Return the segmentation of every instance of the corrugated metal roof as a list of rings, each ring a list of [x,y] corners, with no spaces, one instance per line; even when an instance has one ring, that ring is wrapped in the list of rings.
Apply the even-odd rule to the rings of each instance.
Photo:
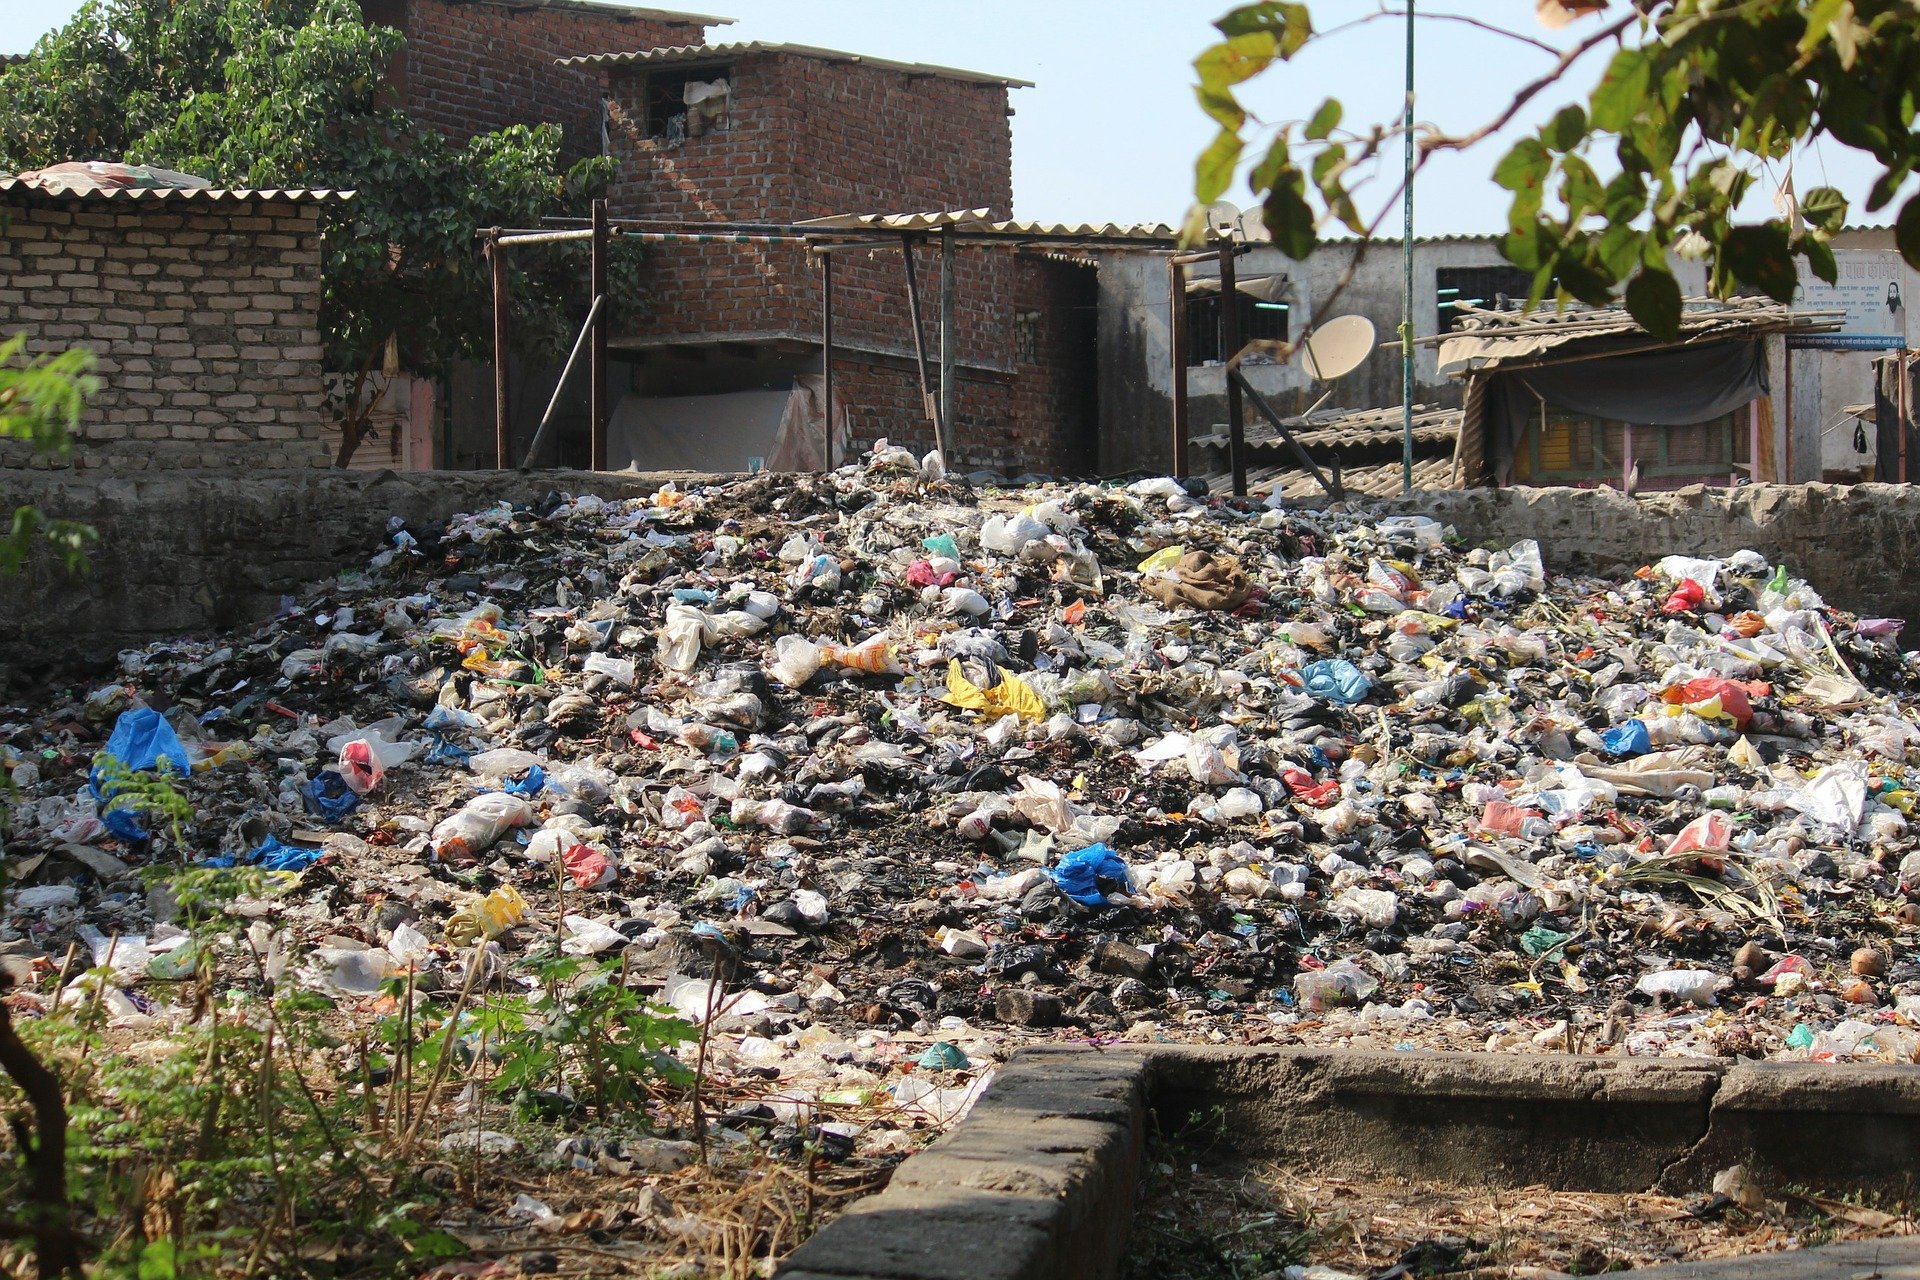
[[[1344,410],[1321,411],[1310,417],[1286,419],[1294,438],[1309,451],[1389,445],[1397,446],[1403,441],[1404,419],[1402,407],[1352,411]],[[1462,418],[1461,409],[1415,405],[1413,417],[1415,445],[1444,444],[1450,449],[1458,434]],[[1245,436],[1250,452],[1261,458],[1277,449],[1284,458],[1290,449],[1269,424],[1255,419],[1246,423]],[[1222,432],[1192,438],[1191,444],[1227,448],[1229,438]]]
[[[294,189],[226,189],[205,187],[141,188],[136,187],[91,189],[47,188],[25,183],[12,176],[0,176],[0,194],[17,194],[52,200],[96,201],[103,200],[155,203],[189,202],[199,204],[228,204],[250,202],[301,204],[339,204],[352,199],[357,193],[353,191]]]
[[[1310,474],[1293,467],[1249,468],[1248,475],[1249,493],[1263,498],[1277,488],[1288,501],[1324,501],[1327,496]],[[1386,497],[1400,495],[1403,473],[1402,462],[1395,461],[1345,470],[1340,478],[1347,497]],[[1452,458],[1415,459],[1413,471],[1413,487],[1417,492],[1452,489]],[[1231,473],[1221,472],[1203,477],[1215,493],[1231,493]]]
[[[787,55],[823,61],[852,63],[914,75],[1017,88],[1032,88],[1032,82],[936,65],[900,62],[837,50],[787,43],[755,41],[666,47],[622,53],[605,53],[557,59],[558,66],[607,67],[666,65],[729,60],[756,55]]]
[[[1417,345],[1439,344],[1438,366],[1443,373],[1458,376],[1550,352],[1576,343],[1634,336],[1657,342],[1622,307],[1553,309],[1544,307],[1530,312],[1503,312],[1462,307],[1463,319],[1453,332],[1415,339]],[[1767,300],[1739,298],[1727,300],[1687,299],[1674,346],[1780,333],[1828,332],[1839,328],[1845,315],[1840,311],[1802,310]]]
[[[456,3],[484,3],[514,9],[540,8],[583,11],[639,19],[649,19],[705,26],[732,26],[736,20],[731,18],[646,7],[632,6],[607,0],[455,0]]]
[[[1099,224],[1060,224],[992,219],[990,209],[977,209],[935,212],[845,215],[806,220],[796,224],[809,230],[834,231],[936,232],[950,230],[960,233],[1010,239],[1081,239],[1095,241],[1133,241],[1172,244],[1177,240],[1177,231],[1164,224],[1147,225]]]

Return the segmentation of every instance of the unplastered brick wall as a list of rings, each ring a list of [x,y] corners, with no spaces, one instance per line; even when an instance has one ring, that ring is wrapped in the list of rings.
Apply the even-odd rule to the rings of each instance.
[[[610,84],[616,118],[612,142],[621,167],[612,196],[615,217],[783,224],[828,215],[986,208],[998,219],[1011,216],[1011,148],[1006,87],[791,53],[761,52],[725,64],[732,91],[729,128],[672,146],[648,136],[645,111],[647,67],[615,68]],[[820,324],[819,270],[796,245],[693,246],[651,245],[643,279],[647,297],[634,337],[644,340],[715,341],[817,336]],[[870,353],[904,355],[913,350],[901,256],[896,252],[842,255],[835,267],[836,341]],[[980,370],[1012,372],[1012,268],[1003,255],[962,248],[957,254],[957,359]],[[939,252],[931,243],[916,255],[929,343],[938,320]],[[672,63],[662,71],[686,75],[690,67]]]
[[[54,463],[30,455],[17,441],[4,445],[0,465],[153,468],[208,467],[300,467],[324,465],[319,230],[315,206],[268,200],[216,204],[30,197],[0,205],[0,333],[26,333],[29,352],[50,353],[81,345],[94,353],[102,386],[85,413],[72,456]]]
[[[623,14],[609,6],[575,8],[526,0],[362,0],[367,20],[400,29],[408,42],[390,73],[407,110],[417,122],[459,140],[515,124],[555,123],[564,127],[564,154],[569,161],[599,153],[602,79],[596,70],[556,66],[556,60],[568,57],[702,43],[707,26],[695,16],[643,10]]]

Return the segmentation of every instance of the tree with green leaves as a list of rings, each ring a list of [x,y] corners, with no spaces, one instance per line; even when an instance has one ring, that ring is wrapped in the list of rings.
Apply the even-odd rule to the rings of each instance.
[[[330,369],[351,376],[340,461],[351,455],[371,409],[364,394],[372,373],[392,367],[428,376],[487,350],[491,296],[474,229],[494,225],[527,226],[553,215],[582,215],[611,178],[613,161],[596,156],[564,169],[557,126],[512,127],[458,144],[416,126],[396,107],[386,71],[405,42],[399,31],[365,24],[355,0],[89,0],[65,26],[43,38],[26,60],[0,75],[0,169],[22,171],[74,159],[124,160],[190,172],[227,187],[353,189],[357,198],[328,215],[324,230],[322,326]],[[550,354],[571,336],[565,299],[584,273],[583,249],[559,245],[516,255],[514,330],[528,354]]]
[[[31,358],[23,356],[24,334],[0,340],[0,441],[21,441],[32,455],[57,456],[70,452],[72,428],[76,427],[88,397],[99,387],[91,371],[94,357],[82,348]],[[71,573],[87,569],[86,548],[95,535],[92,529],[76,522],[47,518],[34,505],[16,507],[7,526],[0,527],[0,577],[17,573],[36,546],[50,546]]]
[[[1736,213],[1766,166],[1788,160],[1794,147],[1822,138],[1869,156],[1881,171],[1865,202],[1868,213],[1889,208],[1920,164],[1920,134],[1914,127],[1920,87],[1920,10],[1906,0],[1538,0],[1541,18],[1555,28],[1581,19],[1593,24],[1485,125],[1460,135],[1415,125],[1416,171],[1441,152],[1465,150],[1500,132],[1529,104],[1559,87],[1573,65],[1592,50],[1613,49],[1605,74],[1586,100],[1569,102],[1505,153],[1491,175],[1512,196],[1502,254],[1534,276],[1530,307],[1550,294],[1598,306],[1622,299],[1635,320],[1656,336],[1676,336],[1683,304],[1668,255],[1709,261],[1711,286],[1718,297],[1749,287],[1789,303],[1798,285],[1797,257],[1830,284],[1838,272],[1830,240],[1848,219],[1848,200],[1831,186],[1805,191],[1785,212],[1758,222],[1736,222]],[[1403,136],[1399,124],[1350,128],[1340,102],[1328,97],[1307,120],[1276,123],[1246,177],[1277,247],[1294,259],[1305,258],[1330,222],[1369,237],[1397,206],[1402,186],[1369,218],[1354,199],[1355,180]],[[1307,4],[1269,0],[1237,7],[1216,24],[1223,38],[1196,59],[1198,99],[1220,130],[1197,164],[1196,193],[1202,206],[1223,196],[1249,153],[1249,137],[1261,127],[1240,101],[1239,89],[1320,39]],[[1920,268],[1920,196],[1908,196],[1898,211],[1895,237],[1905,261]],[[1398,15],[1384,9],[1357,21]]]

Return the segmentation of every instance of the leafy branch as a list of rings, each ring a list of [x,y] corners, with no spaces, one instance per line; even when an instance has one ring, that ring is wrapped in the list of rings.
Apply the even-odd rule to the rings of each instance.
[[[1416,173],[1437,152],[1467,150],[1501,131],[1591,51],[1617,43],[1604,77],[1584,102],[1570,102],[1501,158],[1491,176],[1512,195],[1502,255],[1534,276],[1530,307],[1551,296],[1604,306],[1621,298],[1637,321],[1656,336],[1677,335],[1683,305],[1670,257],[1705,258],[1716,297],[1751,287],[1785,303],[1797,292],[1796,257],[1823,281],[1838,278],[1831,240],[1846,222],[1850,203],[1831,186],[1806,191],[1784,214],[1754,224],[1733,221],[1742,201],[1769,166],[1789,159],[1794,147],[1824,136],[1871,157],[1882,169],[1865,203],[1869,212],[1887,207],[1920,165],[1912,82],[1920,67],[1920,22],[1906,0],[1638,0],[1557,55],[1554,67],[1525,85],[1486,125],[1456,136],[1416,125]],[[1370,239],[1404,190],[1404,179],[1374,219],[1362,218],[1354,199],[1354,167],[1378,156],[1404,125],[1342,133],[1343,106],[1329,97],[1304,121],[1283,122],[1246,176],[1276,246],[1295,260],[1308,256],[1330,220]],[[1387,12],[1317,34],[1307,4],[1269,0],[1240,6],[1216,24],[1223,38],[1196,59],[1198,101],[1220,130],[1196,164],[1196,197],[1203,206],[1224,194],[1242,165],[1251,117],[1238,98],[1239,88],[1326,36]],[[1908,197],[1896,220],[1896,241],[1905,259],[1920,267],[1920,197]],[[1608,10],[1608,0],[1557,5],[1566,17]],[[1604,152],[1618,172],[1603,182],[1594,163]]]

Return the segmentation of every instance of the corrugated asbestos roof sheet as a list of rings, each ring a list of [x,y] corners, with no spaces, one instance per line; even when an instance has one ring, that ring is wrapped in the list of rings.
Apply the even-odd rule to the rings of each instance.
[[[787,55],[824,61],[852,63],[914,75],[1015,88],[1034,88],[1031,82],[936,65],[901,62],[841,51],[797,44],[755,41],[691,46],[675,46],[622,53],[609,53],[575,56],[557,60],[559,66],[600,67],[645,66],[728,60],[755,55]]]
[[[21,182],[16,177],[0,177],[0,194],[15,194],[60,201],[135,201],[145,203],[235,204],[249,202],[292,204],[338,204],[351,200],[357,193],[353,191],[290,189],[226,189],[202,187],[144,188],[135,187],[91,189],[47,188]]]
[[[736,20],[731,18],[656,8],[632,6],[607,0],[455,0],[466,3],[482,3],[514,9],[538,8],[564,10],[575,10],[638,19],[649,19],[705,26],[732,26]]]
[[[1465,307],[1462,324],[1451,333],[1415,339],[1418,345],[1439,344],[1439,370],[1456,376],[1541,354],[1576,343],[1634,336],[1656,341],[1622,308],[1571,308],[1562,312],[1544,307],[1531,312],[1501,312]],[[1686,299],[1676,346],[1778,333],[1826,332],[1840,328],[1843,312],[1798,309],[1767,300],[1737,298],[1728,300]]]
[[[1403,409],[1396,407],[1355,411],[1323,411],[1310,418],[1288,419],[1288,425],[1296,440],[1311,453],[1318,449],[1362,448],[1402,443],[1404,426]],[[1414,439],[1416,444],[1445,444],[1449,451],[1457,438],[1462,419],[1461,410],[1416,405],[1414,409]],[[1250,452],[1257,458],[1290,456],[1289,447],[1267,423],[1256,419],[1248,421],[1244,432]],[[1227,447],[1229,441],[1224,432],[1192,438],[1191,444]]]
[[[1168,225],[1078,224],[1051,224],[1027,221],[993,220],[988,209],[933,212],[845,215],[806,220],[796,224],[809,229],[857,231],[867,230],[893,232],[912,231],[936,232],[948,230],[974,235],[986,235],[1010,239],[1032,238],[1140,241],[1144,244],[1174,243],[1178,233]]]
[[[1249,468],[1248,485],[1250,494],[1261,498],[1278,488],[1283,497],[1291,501],[1325,500],[1326,495],[1310,474],[1293,467]],[[1386,497],[1399,495],[1402,487],[1402,462],[1396,461],[1344,470],[1341,479],[1347,497]],[[1415,459],[1412,487],[1417,491],[1452,489],[1452,458]],[[1221,472],[1203,477],[1215,493],[1231,493],[1231,473]]]

